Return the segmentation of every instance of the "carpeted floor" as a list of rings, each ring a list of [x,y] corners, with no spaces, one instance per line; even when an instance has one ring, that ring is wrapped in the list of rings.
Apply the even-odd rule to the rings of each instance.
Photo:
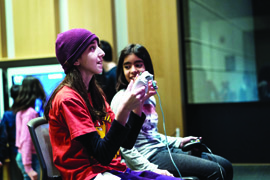
[[[270,180],[270,164],[233,164],[234,172],[234,180]]]

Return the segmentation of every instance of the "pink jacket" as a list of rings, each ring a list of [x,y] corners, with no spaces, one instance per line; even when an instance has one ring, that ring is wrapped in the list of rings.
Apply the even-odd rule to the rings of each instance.
[[[18,152],[21,153],[22,157],[22,161],[24,165],[26,173],[32,170],[32,166],[31,168],[32,162],[32,154],[36,154],[36,152],[33,145],[29,130],[28,131],[27,123],[32,119],[38,117],[38,113],[34,110],[35,109],[31,107],[26,110],[24,110],[17,112],[16,117],[16,145],[18,148]]]

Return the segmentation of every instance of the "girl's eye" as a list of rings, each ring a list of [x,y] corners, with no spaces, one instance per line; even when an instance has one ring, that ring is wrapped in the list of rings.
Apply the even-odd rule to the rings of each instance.
[[[139,63],[135,65],[138,69],[139,68],[143,67],[143,64],[141,63]]]
[[[130,69],[131,66],[129,65],[124,65],[125,70],[126,69]]]
[[[96,48],[96,46],[94,45],[90,45],[89,49],[90,51],[94,51]]]

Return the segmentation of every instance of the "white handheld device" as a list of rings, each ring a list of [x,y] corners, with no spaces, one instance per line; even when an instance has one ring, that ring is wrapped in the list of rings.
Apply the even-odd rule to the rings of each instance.
[[[148,89],[148,81],[152,80],[152,83],[153,81],[153,75],[148,72],[149,71],[144,71],[143,73],[136,78],[134,83],[132,89],[138,88],[144,86],[145,86],[145,93],[147,93]],[[155,84],[153,83],[153,87],[156,88]]]

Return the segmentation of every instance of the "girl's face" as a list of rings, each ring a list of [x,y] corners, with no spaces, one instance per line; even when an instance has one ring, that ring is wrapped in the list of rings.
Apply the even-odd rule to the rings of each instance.
[[[77,67],[80,71],[82,75],[83,74],[91,77],[95,74],[99,74],[102,73],[102,65],[103,57],[105,54],[103,50],[98,46],[97,41],[98,40],[94,40],[87,48],[82,54],[81,56],[76,63]]]
[[[130,54],[124,59],[123,66],[123,70],[125,77],[128,82],[130,82],[130,80],[135,78],[137,74],[139,74],[145,71],[145,66],[143,60],[138,57],[134,54]]]

